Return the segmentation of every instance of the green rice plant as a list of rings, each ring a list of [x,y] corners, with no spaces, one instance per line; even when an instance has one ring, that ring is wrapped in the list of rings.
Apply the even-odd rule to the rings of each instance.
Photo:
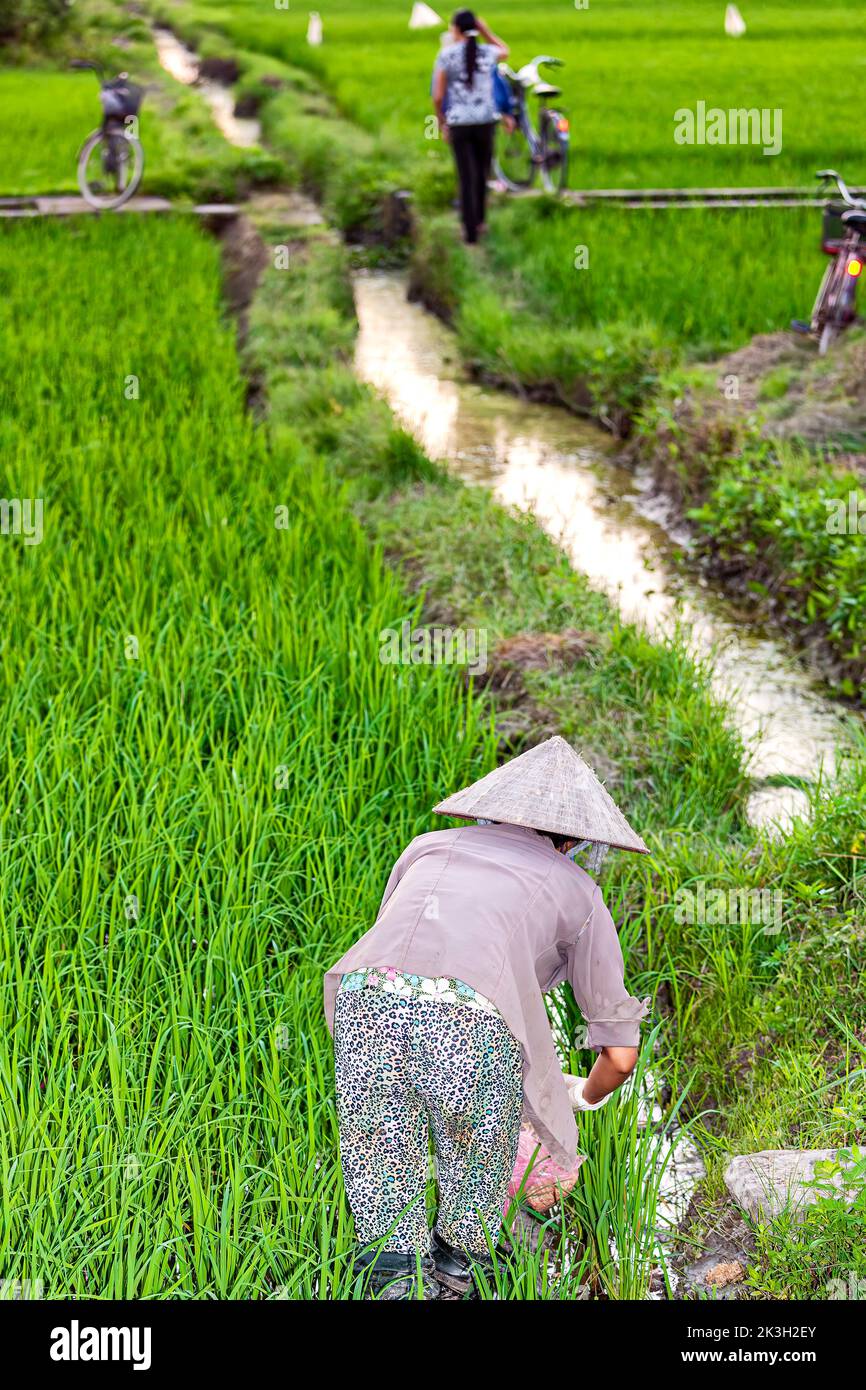
[[[79,149],[85,138],[98,122],[98,99],[95,83],[85,75],[41,71],[0,69],[0,191],[4,196],[71,191],[76,187],[76,162]]]
[[[688,1141],[689,1128],[674,1128],[688,1091],[681,1092],[660,1129],[644,1116],[646,1081],[650,1086],[650,1101],[655,1084],[647,1075],[650,1066],[665,1073],[665,1061],[654,1056],[660,1032],[659,1025],[645,1033],[637,1067],[629,1086],[600,1111],[580,1116],[580,1142],[590,1150],[590,1157],[581,1169],[581,1180],[567,1197],[574,1239],[590,1241],[602,1291],[615,1299],[643,1299],[648,1296],[653,1268],[666,1263],[659,1242],[659,1205],[663,1194],[666,1171],[677,1146]]]
[[[679,343],[693,356],[717,356],[759,333],[788,328],[791,318],[808,312],[825,263],[820,251],[819,214],[812,208],[631,211],[609,206],[571,208],[547,199],[506,204],[491,221],[488,287],[505,284],[534,320],[533,331],[538,333],[545,324],[587,328],[648,321],[668,343]],[[765,253],[773,263],[770,274]]]

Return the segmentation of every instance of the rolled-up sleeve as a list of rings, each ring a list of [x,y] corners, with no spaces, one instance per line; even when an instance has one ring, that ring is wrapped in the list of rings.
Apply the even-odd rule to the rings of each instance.
[[[649,998],[640,1000],[629,995],[625,987],[623,959],[615,924],[596,887],[591,914],[571,950],[569,965],[569,979],[578,1005],[588,1026],[586,1046],[599,1051],[606,1046],[639,1047],[640,1020],[648,1014]]]

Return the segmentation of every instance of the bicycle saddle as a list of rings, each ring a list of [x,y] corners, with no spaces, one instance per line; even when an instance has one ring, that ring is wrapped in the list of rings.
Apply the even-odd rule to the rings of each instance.
[[[851,209],[844,212],[841,217],[842,222],[847,225],[853,227],[859,231],[866,231],[866,208],[862,209]]]
[[[533,94],[539,97],[554,97],[561,95],[561,88],[542,82],[540,82],[533,87]]]

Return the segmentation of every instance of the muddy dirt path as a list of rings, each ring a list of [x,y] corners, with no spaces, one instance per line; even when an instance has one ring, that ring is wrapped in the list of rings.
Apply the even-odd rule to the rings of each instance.
[[[803,787],[768,785],[765,779],[790,778],[811,782],[823,773],[832,777],[846,732],[838,709],[781,643],[742,622],[729,604],[675,570],[672,550],[687,539],[668,530],[663,505],[649,497],[649,479],[616,465],[611,440],[601,430],[554,407],[533,404],[465,380],[451,332],[419,306],[407,302],[405,276],[397,273],[372,273],[356,277],[355,292],[360,328],[356,354],[357,373],[385,396],[397,417],[433,458],[441,460],[467,482],[489,485],[502,502],[531,510],[543,527],[561,544],[576,567],[613,598],[625,618],[642,623],[654,636],[665,637],[680,623],[695,654],[708,663],[714,689],[728,703],[734,720],[751,751],[750,771],[757,784],[748,803],[752,822],[783,825],[807,806]]]

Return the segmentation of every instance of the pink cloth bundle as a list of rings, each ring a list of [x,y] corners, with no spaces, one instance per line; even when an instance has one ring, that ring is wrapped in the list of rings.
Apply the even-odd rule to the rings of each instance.
[[[531,1164],[531,1168],[523,1189],[523,1199],[537,1212],[546,1212],[565,1194],[571,1191],[577,1181],[579,1167],[586,1159],[580,1155],[571,1169],[561,1168],[546,1151],[530,1126],[524,1123],[521,1127],[514,1171],[508,1186],[509,1201],[504,1205],[504,1214],[507,1214]]]

